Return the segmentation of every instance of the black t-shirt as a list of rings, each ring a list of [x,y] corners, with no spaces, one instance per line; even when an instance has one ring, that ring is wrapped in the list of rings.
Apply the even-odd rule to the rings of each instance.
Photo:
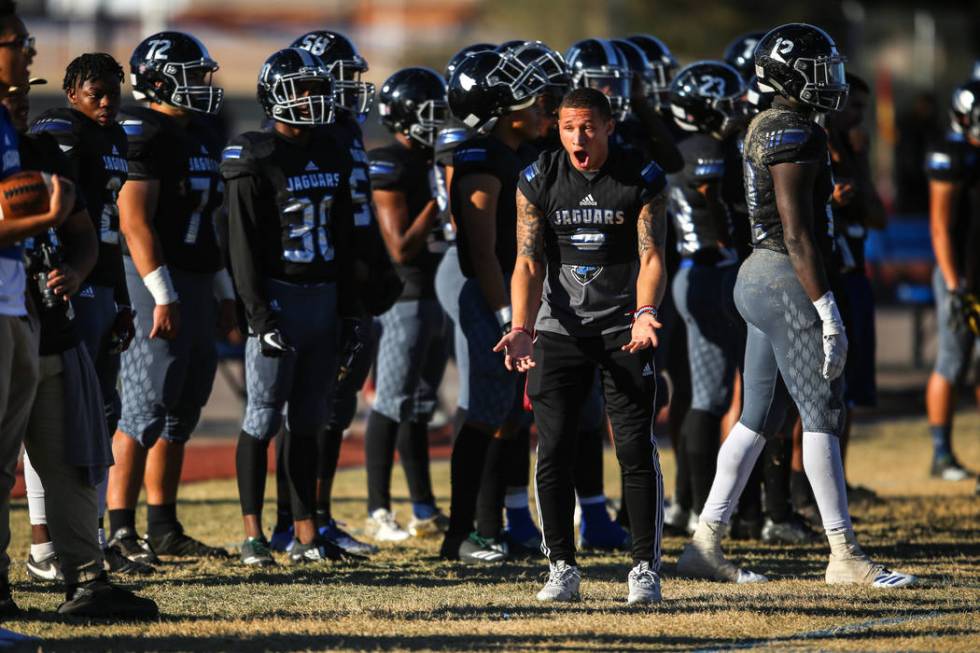
[[[44,234],[27,239],[23,242],[27,280],[27,288],[38,314],[40,326],[40,355],[58,354],[79,345],[81,338],[74,320],[75,315],[70,302],[58,300],[52,307],[46,307],[43,302],[37,273],[46,269],[42,257],[43,246],[59,252],[62,260],[66,256],[59,232],[49,230]],[[19,139],[19,146],[22,169],[42,171],[74,179],[69,161],[61,152],[57,141],[49,134],[42,133],[28,135]],[[85,200],[82,193],[77,193],[72,214],[85,209]]]
[[[330,138],[326,130],[316,130],[307,145],[290,140],[274,131],[248,132],[233,139],[224,150],[220,172],[227,184],[227,226],[229,255],[235,286],[244,304],[249,325],[258,333],[268,332],[276,326],[274,310],[267,301],[265,282],[269,278],[300,284],[339,281],[350,262],[353,212],[349,183],[351,163],[348,149]]]
[[[434,171],[431,151],[420,148],[408,148],[398,142],[387,146],[371,150],[368,155],[370,163],[370,177],[373,190],[400,191],[405,197],[409,220],[414,220],[434,197]],[[399,301],[435,298],[434,283],[435,271],[441,258],[440,254],[431,250],[427,243],[410,262],[394,265],[404,285]]]
[[[564,150],[546,152],[522,172],[517,188],[546,218],[544,241],[547,270],[542,303],[536,329],[581,337],[593,336],[629,328],[636,299],[636,279],[639,268],[637,241],[637,220],[642,208],[667,186],[665,174],[655,162],[643,160],[637,152],[611,148],[606,163],[591,179],[574,168]]]
[[[126,135],[122,128],[116,123],[103,127],[80,112],[70,108],[57,108],[46,111],[31,124],[30,133],[46,133],[51,135],[67,158],[72,177],[79,183],[76,192],[84,196],[86,206],[95,227],[99,242],[98,261],[86,280],[88,284],[114,288],[120,283],[121,255],[117,196],[128,175],[127,153],[128,147]]]
[[[495,177],[500,183],[500,190],[497,198],[495,226],[496,230],[495,254],[506,280],[512,274],[516,258],[516,191],[518,179],[522,169],[534,154],[524,146],[514,151],[496,137],[490,135],[473,138],[459,145],[454,152],[454,169],[450,193],[452,213],[456,220],[461,270],[466,277],[473,278],[475,274],[464,238],[467,227],[460,210],[463,200],[458,189],[461,180],[472,174],[486,174]]]
[[[945,181],[959,186],[961,190],[959,202],[953,209],[950,226],[950,235],[957,271],[973,292],[980,291],[980,147],[971,145],[962,134],[951,132],[946,138],[931,147],[926,158],[926,174],[930,180]]]
[[[214,225],[215,212],[222,205],[224,189],[219,170],[222,137],[212,121],[192,113],[186,127],[166,114],[147,107],[133,106],[124,109],[120,116],[120,124],[128,137],[128,179],[133,180],[158,180],[161,184],[153,223],[167,266],[191,272],[214,272],[223,267]],[[129,249],[124,242],[123,253],[128,255]]]
[[[707,134],[695,133],[686,133],[677,143],[685,165],[679,172],[668,175],[669,191],[668,209],[672,218],[679,251],[682,256],[690,256],[702,250],[716,250],[720,243],[724,244],[730,241],[729,226],[726,221],[721,223],[710,211],[708,200],[698,189],[705,184],[720,184],[725,172],[725,159],[722,142]]]
[[[782,224],[776,205],[773,181],[769,167],[781,163],[817,164],[819,168],[813,195],[814,240],[828,271],[835,270],[834,242],[835,230],[830,202],[833,186],[826,132],[806,115],[782,106],[775,106],[758,114],[749,125],[744,142],[744,179],[747,204],[751,222],[753,247],[787,253]]]

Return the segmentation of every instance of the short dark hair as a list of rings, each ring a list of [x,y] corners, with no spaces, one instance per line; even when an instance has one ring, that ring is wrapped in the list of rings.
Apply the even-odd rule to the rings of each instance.
[[[612,120],[612,113],[608,99],[602,92],[592,88],[575,88],[567,93],[562,100],[559,106],[559,113],[563,108],[578,109],[586,109],[595,110],[603,120]]]
[[[846,81],[849,85],[851,90],[855,90],[870,94],[870,88],[868,84],[864,79],[853,73],[847,72],[845,76],[846,77]]]
[[[0,0],[0,33],[6,32],[10,27],[8,21],[17,17],[17,9],[15,0]]]
[[[72,60],[66,68],[63,84],[63,90],[69,91],[89,80],[116,79],[121,83],[125,77],[122,67],[111,55],[104,53],[85,53]]]

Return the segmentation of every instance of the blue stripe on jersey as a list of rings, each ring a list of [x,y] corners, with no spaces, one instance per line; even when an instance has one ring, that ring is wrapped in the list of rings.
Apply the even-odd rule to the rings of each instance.
[[[962,132],[950,131],[947,135],[946,140],[954,142],[965,142],[965,136]]]
[[[693,174],[696,177],[714,177],[721,176],[724,172],[724,162],[721,160],[700,160],[694,169]]]
[[[770,148],[781,145],[790,145],[803,143],[807,140],[808,132],[801,129],[787,129],[770,132],[768,137],[767,148]]]
[[[239,159],[241,155],[243,147],[241,146],[230,146],[225,148],[222,152],[222,160]]]
[[[487,159],[488,153],[486,149],[480,148],[467,148],[469,149],[457,150],[454,155],[456,160],[465,162],[468,161],[483,161]]]
[[[952,162],[951,157],[949,154],[941,152],[932,152],[927,159],[927,168],[930,170],[947,170],[951,168]]]
[[[37,122],[30,127],[30,133],[49,132],[71,132],[73,128],[71,121],[63,119],[49,118]]]
[[[376,175],[385,174],[393,172],[396,168],[395,164],[387,161],[371,161],[369,169],[371,174]]]
[[[451,129],[446,129],[440,132],[437,137],[437,145],[446,145],[458,142],[464,140],[467,134],[467,130],[460,128],[449,128]]]
[[[652,184],[659,179],[662,180],[664,177],[664,172],[656,162],[650,161],[641,171],[641,176],[648,184]]]
[[[527,182],[531,182],[538,174],[540,172],[536,161],[525,168],[522,174]]]
[[[143,134],[143,124],[141,120],[128,120],[120,122],[120,124],[127,136],[135,136]]]

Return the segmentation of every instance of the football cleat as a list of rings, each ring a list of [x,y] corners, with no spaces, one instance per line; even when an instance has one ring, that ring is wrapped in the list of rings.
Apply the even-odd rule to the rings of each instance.
[[[659,575],[653,570],[648,562],[639,562],[630,572],[628,576],[628,586],[629,590],[627,602],[630,605],[658,603],[662,600]]]
[[[745,518],[735,515],[732,519],[730,527],[730,535],[733,540],[760,540],[762,531],[764,525],[761,517],[753,518]]]
[[[794,512],[787,521],[779,522],[774,522],[771,518],[767,517],[763,526],[761,536],[764,543],[771,544],[805,544],[814,542],[819,539],[819,535],[811,529],[805,520]]]
[[[148,542],[138,536],[134,530],[126,526],[115,531],[107,543],[107,547],[115,547],[124,558],[145,564],[157,565],[161,562]]]
[[[458,560],[468,564],[498,564],[506,561],[509,553],[506,543],[495,539],[481,537],[478,533],[474,532],[458,546]]]
[[[60,582],[64,579],[57,556],[53,553],[42,560],[35,559],[33,555],[29,555],[26,565],[29,576],[38,581]]]
[[[971,477],[971,474],[958,462],[954,456],[949,455],[947,456],[940,456],[933,459],[930,472],[931,477],[954,482],[965,480]]]
[[[269,548],[274,551],[283,552],[288,552],[294,540],[294,528],[291,523],[287,528],[273,531],[270,541]]]
[[[577,566],[568,565],[562,560],[549,564],[549,574],[546,583],[536,595],[537,600],[543,602],[563,602],[578,601],[580,597],[580,587],[581,577]]]
[[[831,547],[831,554],[824,578],[828,584],[860,584],[882,589],[893,589],[913,585],[916,581],[915,576],[889,570],[884,565],[873,563],[857,543],[852,530],[828,532],[828,537]]]
[[[341,528],[340,524],[335,520],[331,519],[329,523],[319,528],[318,532],[321,538],[332,543],[341,549],[348,553],[362,555],[370,555],[378,552],[378,547],[372,545],[358,540]]]
[[[721,549],[720,542],[726,530],[725,525],[719,522],[701,522],[691,541],[686,544],[677,564],[677,572],[679,576],[740,584],[766,582],[766,577],[750,571],[740,569],[726,559]]]
[[[191,557],[223,559],[231,557],[225,549],[207,545],[185,534],[182,527],[179,523],[176,528],[158,537],[151,535],[147,536],[147,541],[153,552],[162,555],[178,557]]]
[[[383,508],[377,508],[366,521],[367,529],[372,532],[375,540],[381,542],[402,542],[410,537],[410,533],[402,528],[395,519],[395,515],[390,511]]]
[[[106,547],[103,551],[104,559],[104,567],[105,571],[124,575],[143,576],[152,574],[157,571],[152,565],[128,558],[123,554],[117,543]]]
[[[66,601],[58,607],[58,614],[82,617],[136,619],[153,619],[159,617],[158,605],[151,599],[139,596],[129,591],[110,583],[103,575],[102,577],[80,584],[69,589]]]
[[[242,543],[240,559],[243,564],[248,566],[267,567],[274,566],[276,563],[271,554],[268,543],[264,537],[249,537]]]
[[[448,529],[449,522],[448,517],[438,510],[436,513],[429,517],[425,518],[419,518],[413,515],[408,525],[408,531],[413,537],[422,538],[437,536],[445,533]]]

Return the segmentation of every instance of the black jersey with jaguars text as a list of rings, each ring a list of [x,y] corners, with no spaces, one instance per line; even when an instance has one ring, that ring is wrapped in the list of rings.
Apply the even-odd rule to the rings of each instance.
[[[725,160],[722,142],[707,134],[695,133],[686,133],[677,143],[685,165],[679,172],[668,175],[669,191],[668,209],[674,226],[678,249],[682,256],[691,256],[702,250],[716,250],[719,246],[730,245],[730,227],[726,215],[720,219],[712,213],[708,199],[701,189],[708,183],[720,188],[725,172]]]
[[[605,165],[594,174],[582,173],[574,168],[564,150],[546,152],[522,172],[518,187],[523,194],[545,217],[544,241],[547,270],[542,303],[536,326],[539,330],[583,337],[629,329],[636,298],[636,280],[639,269],[637,242],[637,220],[642,208],[666,187],[666,175],[655,162],[643,160],[638,154],[612,147]]]
[[[958,204],[954,206],[949,228],[956,269],[963,276],[972,292],[980,291],[980,194],[980,147],[972,145],[962,133],[950,132],[944,139],[931,146],[926,157],[926,174],[930,180],[949,182],[960,188]]]
[[[371,150],[368,155],[370,163],[370,177],[373,190],[396,191],[404,194],[409,221],[414,220],[434,197],[434,170],[431,150],[419,147],[406,147],[398,142],[387,146]],[[434,283],[435,271],[441,257],[427,242],[412,260],[400,264],[396,262],[395,267],[404,285],[399,301],[435,298]]]
[[[186,125],[166,114],[146,107],[132,106],[124,109],[119,120],[128,140],[128,179],[133,180],[158,180],[160,185],[156,211],[152,222],[168,266],[191,272],[214,272],[223,267],[214,222],[215,213],[222,206],[224,187],[219,172],[222,137],[211,121],[192,113],[188,115]],[[124,240],[123,253],[129,254]]]
[[[346,268],[353,226],[353,209],[350,190],[351,162],[347,148],[333,140],[324,130],[315,130],[311,140],[305,144],[290,139],[274,131],[248,132],[232,139],[223,152],[221,173],[226,183],[229,251],[235,285],[244,304],[249,325],[258,334],[275,328],[275,310],[266,299],[265,280],[274,279],[297,284],[337,282]]]
[[[459,145],[454,152],[454,167],[450,193],[451,210],[456,222],[458,243],[465,243],[466,223],[461,218],[462,197],[459,184],[468,174],[486,174],[494,177],[501,183],[496,205],[495,254],[505,278],[510,279],[516,259],[516,190],[520,172],[535,156],[534,150],[522,145],[515,151],[493,135],[473,138]],[[461,244],[459,250],[460,269],[467,278],[476,277],[467,246]]]
[[[99,243],[98,261],[85,282],[104,287],[115,287],[119,279],[120,240],[117,196],[128,175],[127,155],[128,147],[126,135],[121,127],[114,123],[103,127],[80,112],[70,108],[55,108],[45,112],[31,124],[30,133],[48,133],[54,138],[67,159],[71,176],[78,181],[77,192],[84,196],[86,206],[96,229]]]
[[[782,253],[787,252],[781,220],[776,205],[773,181],[769,167],[782,163],[811,163],[819,166],[813,197],[814,240],[829,271],[834,265],[834,248],[835,228],[830,203],[833,186],[826,132],[807,115],[782,106],[775,106],[755,116],[746,133],[743,151],[744,161],[743,165],[746,200],[751,222],[753,247],[768,249]]]

